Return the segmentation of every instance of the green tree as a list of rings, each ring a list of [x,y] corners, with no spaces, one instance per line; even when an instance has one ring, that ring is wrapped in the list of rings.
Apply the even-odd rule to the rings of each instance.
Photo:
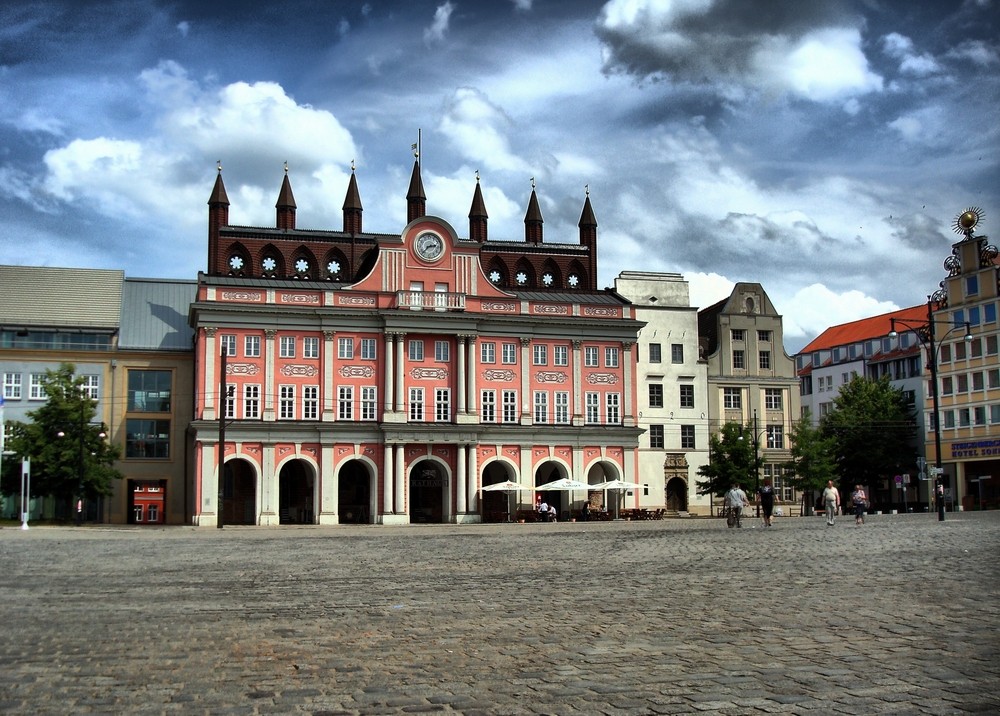
[[[913,462],[914,449],[913,442],[916,431],[915,416],[901,390],[891,385],[887,375],[877,381],[857,376],[841,388],[833,402],[834,408],[822,419],[821,428],[823,435],[832,439],[842,495],[858,483],[869,486],[904,469]]]
[[[811,417],[808,413],[794,425],[790,436],[792,460],[785,466],[793,472],[786,479],[792,487],[802,492],[806,496],[805,513],[811,515],[816,491],[821,490],[830,479],[837,481],[838,477],[833,438],[823,434],[819,427],[813,426]]]
[[[41,382],[47,398],[46,403],[28,414],[31,422],[13,422],[7,447],[17,455],[31,457],[31,487],[33,496],[51,496],[72,506],[75,498],[81,495],[87,500],[112,493],[113,481],[124,476],[112,466],[119,455],[116,447],[106,440],[105,426],[93,423],[97,403],[84,390],[85,379],[75,375],[75,366],[63,363],[57,370],[48,370]]]
[[[756,485],[760,469],[763,463],[759,450],[755,450],[756,446],[752,429],[733,422],[729,422],[723,425],[720,433],[709,435],[709,463],[699,468],[698,475],[705,479],[697,481],[697,492],[702,495],[712,494],[721,498],[734,483],[740,485],[748,494],[752,493]]]

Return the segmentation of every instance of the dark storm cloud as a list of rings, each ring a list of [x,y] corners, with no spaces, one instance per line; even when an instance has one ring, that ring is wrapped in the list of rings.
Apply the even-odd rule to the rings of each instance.
[[[739,0],[680,0],[655,9],[647,2],[617,2],[607,3],[598,20],[595,31],[607,50],[604,68],[608,73],[623,72],[645,79],[668,78],[676,82],[711,83],[718,81],[741,81],[753,73],[753,58],[771,39],[782,38],[794,41],[814,30],[829,27],[859,27],[863,21],[841,2],[805,2],[791,0],[762,3]]]

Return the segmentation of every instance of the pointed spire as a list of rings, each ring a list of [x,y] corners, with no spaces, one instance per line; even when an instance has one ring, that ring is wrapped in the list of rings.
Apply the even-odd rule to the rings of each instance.
[[[597,223],[591,204],[589,196],[589,185],[585,185],[586,197],[582,213],[578,225],[582,229],[585,227],[596,227]]]
[[[362,215],[363,209],[355,173],[355,164],[353,159],[351,165],[351,174],[348,187],[343,206],[343,222],[344,226],[343,230],[347,233],[358,234],[362,232]]]
[[[588,249],[587,269],[588,279],[592,284],[589,288],[596,289],[597,263],[597,222],[591,204],[589,194],[589,185],[585,185],[586,196],[584,205],[578,225],[580,245]]]
[[[282,184],[276,204],[276,224],[277,228],[287,230],[295,230],[295,219],[296,205],[292,192],[288,175],[288,164],[286,160],[284,167],[284,175]]]
[[[414,161],[410,184],[407,195],[407,219],[408,223],[420,217],[426,216],[426,198],[423,187],[421,177],[419,158]]]
[[[209,275],[221,273],[220,267],[225,266],[226,257],[219,255],[219,237],[220,227],[228,225],[229,219],[228,215],[230,205],[221,174],[222,170],[221,159],[217,164],[217,177],[208,202],[209,209],[208,226],[208,271]]]
[[[524,220],[525,226],[525,238],[528,243],[538,244],[542,243],[543,235],[543,220],[538,201],[535,189],[535,181],[533,176],[531,180],[532,191],[529,200],[528,206]]]
[[[480,183],[480,177],[478,169],[476,172],[476,183],[472,205],[469,212],[470,226],[470,239],[483,244],[487,239],[487,226],[488,216],[482,194]]]

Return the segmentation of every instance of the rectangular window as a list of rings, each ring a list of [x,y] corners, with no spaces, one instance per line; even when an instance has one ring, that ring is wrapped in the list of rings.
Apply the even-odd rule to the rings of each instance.
[[[735,410],[742,409],[742,392],[740,388],[732,387],[727,387],[723,389],[724,409]]]
[[[616,347],[605,347],[605,367],[610,368],[619,368],[619,349]]]
[[[502,397],[503,423],[519,423],[519,414],[517,400],[517,392],[512,390],[503,390]]]
[[[984,374],[981,372],[976,372],[972,374],[972,385],[973,391],[980,391],[984,390]]]
[[[746,366],[745,365],[745,354],[743,350],[732,350],[732,365],[733,369],[740,370],[744,370]]]
[[[606,424],[617,425],[621,423],[620,406],[620,395],[615,393],[608,393],[606,396]]]
[[[986,354],[989,356],[996,356],[998,351],[998,337],[995,335],[990,335],[985,337],[985,342]]]
[[[481,390],[480,416],[481,422],[492,423],[496,422],[496,392],[493,390]]]
[[[648,389],[649,407],[654,408],[662,408],[664,404],[663,386],[660,384],[649,384]]]
[[[769,330],[757,330],[757,338],[758,342],[770,343],[771,341],[772,332]]]
[[[971,326],[976,326],[980,325],[980,310],[979,306],[969,307],[969,322]]]
[[[973,416],[974,424],[978,426],[986,425],[986,411],[985,406],[975,406],[973,410]]]
[[[1000,424],[1000,404],[993,404],[989,406],[990,408],[990,420],[991,424]]]
[[[303,358],[310,359],[319,359],[319,337],[303,337]]]
[[[695,408],[695,386],[691,385],[683,384],[679,386],[680,392],[680,408]]]
[[[132,412],[170,412],[171,406],[172,372],[168,371],[142,370],[127,370],[127,411]]]
[[[589,346],[584,348],[584,363],[585,367],[598,367],[598,347]]]
[[[440,388],[435,390],[435,422],[449,422],[451,418],[450,405],[450,389],[442,389]]]
[[[338,420],[347,421],[352,421],[354,418],[354,390],[353,386],[338,386]]]
[[[735,342],[741,342],[745,340],[745,329],[731,329],[731,340]]]
[[[354,340],[350,337],[340,337],[338,340],[338,359],[345,360],[349,360],[354,358]]]
[[[681,425],[681,449],[695,449],[696,445],[695,440],[695,425]]]
[[[657,343],[651,343],[649,346],[649,363],[660,363],[662,360],[662,353],[661,344]]]
[[[1000,369],[990,369],[987,373],[988,388],[992,389],[1000,388]]]
[[[650,448],[655,449],[660,449],[664,448],[664,429],[663,425],[649,425],[649,434]]]
[[[558,391],[554,393],[555,424],[569,424],[570,420],[569,415],[569,393],[565,391]]]
[[[480,362],[484,364],[494,364],[496,361],[496,344],[493,342],[482,342],[480,345]]]
[[[963,394],[969,392],[969,385],[968,376],[965,374],[959,374],[957,377],[957,393]]]
[[[547,365],[548,358],[547,357],[547,345],[535,344],[533,347],[533,365],[538,365],[543,366]]]
[[[256,419],[260,417],[260,385],[252,384],[246,384],[243,390],[243,419]]]
[[[244,356],[250,358],[260,357],[261,353],[261,341],[260,336],[248,335],[244,339]]]
[[[295,420],[295,385],[279,385],[279,403],[278,418],[281,420]]]
[[[967,276],[965,282],[966,296],[973,296],[978,295],[979,291],[978,282],[978,275]]]
[[[424,422],[424,390],[421,388],[409,388],[409,420],[413,422]]]
[[[360,344],[360,358],[363,360],[377,360],[377,340],[374,338],[362,338]]]
[[[949,344],[941,344],[939,349],[940,353],[940,363],[949,363],[952,361],[951,352],[951,348]]]
[[[971,416],[969,408],[962,408],[958,410],[959,424],[960,427],[969,427],[971,423]]]
[[[295,336],[283,336],[279,338],[279,357],[284,358],[295,358],[296,353],[295,348]]]
[[[952,429],[956,427],[955,416],[953,410],[944,410],[943,413],[944,419],[943,424],[945,428]],[[933,430],[933,415],[930,415],[931,420],[927,421],[930,423],[929,429]]]
[[[501,360],[502,364],[512,365],[517,364],[517,349],[518,347],[516,343],[502,343],[501,347],[502,351]]]
[[[782,398],[782,389],[767,388],[765,391],[765,408],[771,410],[781,410],[783,401]]]
[[[942,388],[941,391],[942,395],[952,395],[954,391],[953,386],[953,380],[951,376],[946,376],[941,379],[942,383],[941,384]],[[933,390],[933,385],[930,392]]]
[[[22,396],[22,375],[19,373],[4,373],[3,394],[4,399],[13,400],[19,400]]]
[[[225,418],[235,419],[236,415],[236,385],[228,385],[228,393],[225,400],[224,411]]]
[[[971,358],[978,358],[982,357],[982,342],[979,338],[975,338],[969,342],[969,352]]]
[[[442,362],[446,363],[450,361],[450,343],[445,340],[437,340],[435,343],[435,362]]]
[[[768,425],[766,428],[766,433],[767,447],[771,449],[784,449],[783,438],[783,426],[779,425]]]
[[[373,386],[361,386],[361,420],[366,421],[374,421],[377,417],[377,389]]]
[[[589,392],[585,394],[586,420],[586,424],[598,424],[600,419],[600,395],[597,393]]]
[[[553,348],[553,366],[568,366],[568,347],[564,345],[555,345]]]
[[[408,356],[411,361],[423,361],[424,357],[424,344],[422,340],[410,340],[408,343]]]
[[[987,324],[992,323],[996,323],[997,317],[996,305],[992,303],[988,303],[983,306],[983,322]]]
[[[232,334],[220,334],[220,355],[224,355],[228,357],[236,356],[236,335]]]
[[[967,359],[967,351],[965,341],[954,343],[954,353],[956,361],[963,360]]]
[[[683,344],[671,344],[671,362],[674,364],[684,364],[684,349]]]
[[[302,393],[302,420],[314,420],[318,419],[318,386],[303,386]]]
[[[170,459],[170,420],[161,420],[128,418],[126,422],[126,434],[125,457],[135,459]]]
[[[544,424],[548,422],[548,394],[544,391],[535,391],[533,395],[534,417],[535,424]]]
[[[771,351],[761,350],[758,355],[759,355],[759,368],[762,370],[771,370]]]
[[[44,374],[34,373],[29,376],[29,400],[44,400],[48,398],[43,386]]]

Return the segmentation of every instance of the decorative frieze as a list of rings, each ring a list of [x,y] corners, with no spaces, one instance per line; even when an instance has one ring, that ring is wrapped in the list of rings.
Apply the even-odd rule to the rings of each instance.
[[[312,377],[319,374],[319,370],[316,366],[308,365],[286,364],[281,367],[279,372],[284,376],[289,377]]]
[[[448,371],[443,368],[421,367],[414,367],[410,372],[410,376],[416,380],[425,380],[446,379],[448,376]]]
[[[484,380],[498,382],[508,382],[514,380],[515,374],[512,370],[506,369],[489,369],[482,372]]]
[[[540,371],[535,374],[536,381],[539,383],[550,383],[563,384],[569,379],[565,372],[558,371]]]
[[[371,366],[351,366],[345,365],[340,368],[338,372],[343,378],[372,378],[375,374],[375,369]]]
[[[362,296],[338,295],[338,305],[347,306],[360,306],[364,307],[376,305],[376,299],[371,296]]]
[[[279,302],[285,304],[295,304],[320,305],[320,296],[317,294],[294,294],[282,293],[279,297]]]
[[[615,318],[619,316],[619,309],[608,307],[597,307],[590,306],[584,307],[583,316],[609,318]]]
[[[263,301],[264,297],[263,293],[258,291],[246,291],[224,290],[219,293],[219,300],[223,301],[244,302],[253,302],[258,303]]]
[[[611,373],[591,373],[587,375],[586,381],[592,385],[613,385],[619,383],[619,378],[617,374]]]
[[[533,313],[545,315],[569,315],[569,307],[564,305],[534,304],[533,307]]]
[[[226,367],[226,375],[258,375],[260,372],[260,367],[255,363],[235,363],[227,362]]]
[[[516,304],[512,302],[501,302],[491,301],[493,302],[483,301],[481,305],[482,310],[486,312],[512,312],[516,311]]]

